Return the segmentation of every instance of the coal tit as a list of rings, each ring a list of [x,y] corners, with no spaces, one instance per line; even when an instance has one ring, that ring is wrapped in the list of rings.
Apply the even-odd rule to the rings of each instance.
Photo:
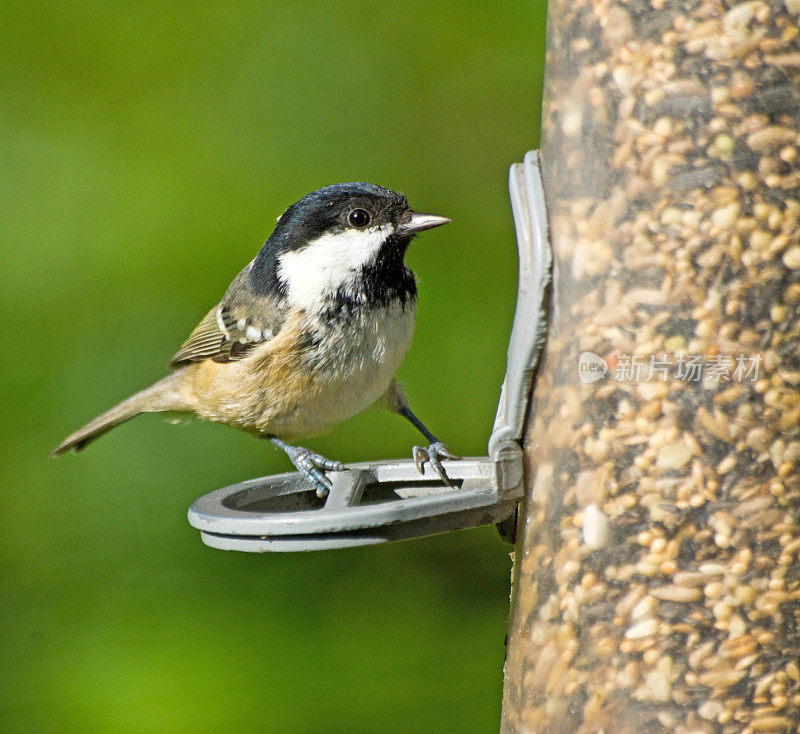
[[[274,230],[253,261],[237,275],[221,300],[196,327],[171,361],[172,373],[104,413],[65,439],[52,453],[79,450],[106,431],[143,412],[172,411],[187,412],[267,438],[284,452],[321,495],[332,486],[324,471],[343,470],[343,465],[301,447],[289,445],[285,440],[317,435],[382,400],[390,410],[406,418],[424,435],[430,446],[413,448],[413,456],[421,473],[426,462],[449,484],[440,459],[456,458],[411,412],[405,393],[394,377],[411,345],[417,298],[415,277],[404,261],[405,252],[416,233],[448,223],[449,218],[413,212],[402,194],[368,183],[346,183],[324,187],[300,199],[279,217]]]

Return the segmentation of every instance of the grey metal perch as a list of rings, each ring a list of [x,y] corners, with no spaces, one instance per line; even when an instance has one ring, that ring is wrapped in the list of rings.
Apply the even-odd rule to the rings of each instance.
[[[538,153],[532,152],[510,171],[510,190],[520,257],[518,301],[508,353],[508,363],[495,422],[488,446],[489,456],[442,462],[455,488],[447,487],[428,466],[422,477],[411,459],[354,464],[345,472],[330,472],[333,486],[326,499],[320,499],[297,472],[251,480],[212,492],[193,503],[188,512],[189,523],[201,532],[202,541],[213,548],[253,552],[321,550],[389,542],[504,521],[512,517],[523,492],[521,439],[534,370],[543,343],[546,323],[542,305],[550,275],[550,255]]]

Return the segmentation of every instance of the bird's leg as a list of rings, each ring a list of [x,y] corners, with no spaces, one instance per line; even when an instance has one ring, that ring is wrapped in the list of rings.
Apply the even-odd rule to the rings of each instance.
[[[332,487],[332,483],[325,475],[322,470],[333,471],[344,471],[345,467],[342,463],[330,460],[306,448],[292,446],[274,436],[266,435],[262,437],[267,439],[275,446],[283,450],[303,477],[314,486],[318,497],[325,497]]]
[[[441,464],[441,459],[447,459],[456,460],[460,458],[450,452],[445,444],[434,436],[414,414],[407,405],[398,405],[397,412],[404,417],[422,433],[429,442],[429,447],[414,446],[412,452],[415,463],[420,473],[424,474],[424,464],[429,462],[431,467],[447,486],[453,486]]]

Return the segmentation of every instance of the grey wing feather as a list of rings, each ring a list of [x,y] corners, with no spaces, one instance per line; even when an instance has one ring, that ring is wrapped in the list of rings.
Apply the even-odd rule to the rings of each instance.
[[[172,368],[191,362],[203,361],[209,359],[220,362],[241,360],[256,345],[270,340],[278,333],[285,320],[285,314],[279,301],[275,297],[256,294],[248,287],[245,270],[234,280],[222,301],[209,312],[193,331],[170,362]]]

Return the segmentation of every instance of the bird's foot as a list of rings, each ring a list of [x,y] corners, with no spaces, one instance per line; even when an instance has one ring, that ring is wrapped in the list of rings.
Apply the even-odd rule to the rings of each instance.
[[[332,487],[332,482],[322,471],[344,471],[345,467],[341,462],[329,460],[319,454],[302,447],[291,447],[286,452],[292,462],[301,474],[314,486],[317,496],[322,497],[326,496]]]
[[[279,439],[270,438],[271,442],[283,450],[297,469],[303,476],[315,489],[317,496],[322,497],[326,496],[332,487],[332,481],[322,472],[327,471],[344,471],[346,467],[341,462],[329,460],[322,456],[306,448],[289,445]]]
[[[424,467],[427,462],[434,471],[447,486],[454,488],[454,486],[448,477],[441,463],[441,459],[457,460],[461,458],[450,452],[445,444],[439,441],[434,441],[427,447],[414,446],[412,452],[414,461],[419,472],[424,475]]]

